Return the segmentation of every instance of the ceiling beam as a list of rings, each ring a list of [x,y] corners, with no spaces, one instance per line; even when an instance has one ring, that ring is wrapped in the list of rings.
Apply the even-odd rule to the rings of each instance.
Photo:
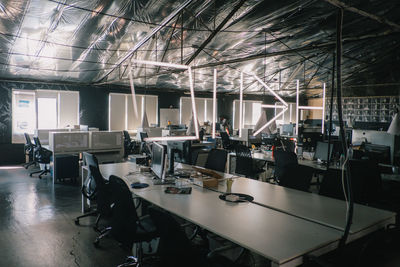
[[[194,1],[195,2],[198,0],[187,0],[182,4],[168,16],[156,27],[148,34],[142,39],[121,58],[117,61],[115,67],[105,73],[96,83],[102,81],[106,78],[117,68],[124,62],[128,59],[143,45],[158,32],[165,26],[182,10]]]
[[[364,11],[354,7],[352,7],[340,1],[336,0],[323,0],[337,7],[342,8],[347,11],[358,14],[362,16],[376,21],[382,24],[385,24],[391,27],[397,31],[400,31],[400,25],[385,18],[380,17],[370,13]]]
[[[209,36],[198,48],[186,62],[185,64],[188,65],[196,58],[199,54],[211,41],[217,34],[225,25],[240,8],[246,1],[247,0],[240,0],[240,1],[231,11],[212,33]]]

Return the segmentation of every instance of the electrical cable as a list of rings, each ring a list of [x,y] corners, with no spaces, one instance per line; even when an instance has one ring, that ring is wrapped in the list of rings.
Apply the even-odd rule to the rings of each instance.
[[[327,170],[329,167],[331,150],[330,144],[331,140],[332,129],[333,125],[332,123],[333,107],[333,102],[335,83],[335,54],[333,54],[333,56],[332,63],[333,61],[332,68],[332,77],[331,94],[330,103],[331,103],[330,107],[329,122],[328,144],[328,151],[327,160],[328,164],[327,165]]]
[[[342,101],[341,91],[342,79],[341,75],[342,43],[343,9],[339,8],[337,18],[337,49],[336,53],[337,71],[336,75],[337,79],[337,103],[339,122],[340,130],[340,134],[343,152],[345,156],[345,160],[342,167],[342,173],[344,174],[344,168],[346,168],[346,181],[345,185],[347,190],[344,193],[348,200],[348,207],[346,213],[346,224],[343,235],[339,242],[339,253],[342,253],[348,237],[352,223],[354,203],[352,189],[351,180],[351,176],[349,167],[347,159],[348,153],[345,131],[343,121],[342,110],[342,106],[341,99]]]

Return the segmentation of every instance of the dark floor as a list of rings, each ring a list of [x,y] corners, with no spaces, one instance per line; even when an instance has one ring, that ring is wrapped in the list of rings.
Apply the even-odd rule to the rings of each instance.
[[[81,204],[81,194],[79,185],[52,185],[50,175],[45,176],[41,179],[28,177],[29,171],[23,168],[11,169],[0,167],[0,266],[114,266],[125,261],[125,252],[111,238],[102,240],[100,248],[95,248],[92,243],[97,235],[93,229],[94,217],[82,219],[80,227],[74,224],[74,218],[80,214]]]
[[[95,248],[93,242],[97,235],[92,227],[96,217],[85,218],[81,220],[81,225],[77,226],[74,222],[75,217],[81,214],[81,194],[79,185],[63,184],[52,185],[50,174],[41,179],[29,177],[29,171],[21,167],[0,167],[0,266],[116,266],[124,261],[128,253],[120,248],[117,243],[110,238],[102,239],[100,248]],[[346,264],[340,264],[335,266],[400,266],[400,234],[397,230],[385,235],[377,234],[358,244],[353,244],[346,252],[344,257]],[[246,266],[265,266],[266,261],[254,255],[249,254],[244,260]],[[315,266],[313,262],[304,266]],[[328,256],[328,262],[332,262]]]

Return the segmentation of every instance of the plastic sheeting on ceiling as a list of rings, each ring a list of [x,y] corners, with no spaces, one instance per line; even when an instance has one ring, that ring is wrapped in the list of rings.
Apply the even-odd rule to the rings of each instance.
[[[196,91],[212,91],[212,81],[213,67],[218,69],[218,92],[238,92],[240,70],[257,75],[266,81],[269,86],[284,96],[294,95],[295,81],[284,84],[291,78],[300,80],[302,91],[306,90],[311,95],[325,82],[330,83],[336,36],[336,16],[337,8],[324,1],[309,0],[295,1],[264,1],[250,0],[244,1],[194,0],[138,49],[133,54],[131,49],[186,1],[148,0],[0,0],[0,79],[68,82],[72,83],[129,85],[127,73],[127,61],[118,62],[129,54],[133,58],[187,64],[189,60],[194,72]],[[343,40],[343,85],[356,85],[380,83],[399,83],[400,55],[398,29],[354,13],[346,11],[344,15]],[[186,90],[188,86],[187,75],[166,68],[133,64],[133,75],[137,86]],[[351,0],[345,4],[400,24],[400,3],[396,0]],[[264,88],[249,76],[245,75],[245,93],[263,93]]]

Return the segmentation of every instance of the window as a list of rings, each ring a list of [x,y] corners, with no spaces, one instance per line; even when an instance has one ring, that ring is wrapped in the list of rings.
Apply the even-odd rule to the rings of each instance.
[[[67,126],[79,124],[79,92],[71,91],[39,90],[13,90],[12,93],[12,143],[24,143],[25,141],[23,135],[25,132],[33,135],[36,128],[43,129],[51,129],[64,128]]]
[[[212,122],[213,110],[213,99],[211,98],[195,98],[196,109],[198,118],[200,125],[203,125],[205,121]],[[189,125],[189,123],[192,117],[192,109],[191,98],[189,97],[181,97],[180,102],[180,123],[183,124]]]
[[[260,101],[254,101],[244,100],[243,103],[243,127],[246,128],[253,128],[254,126],[257,122],[261,114],[261,106],[262,102]],[[235,129],[239,129],[239,123],[240,101],[238,100],[234,100],[233,109],[233,128]]]
[[[38,120],[38,129],[53,129],[57,128],[58,124],[57,119],[57,99],[55,98],[38,98],[37,100],[38,114],[37,112]]]
[[[12,95],[12,143],[24,142],[23,135],[25,132],[29,134],[33,134],[36,127],[36,114],[35,95],[35,91],[17,91],[13,90]]]
[[[135,116],[132,98],[132,94],[109,93],[109,130],[135,130],[141,126],[142,118],[145,111],[147,115],[148,121],[150,126],[158,123],[158,96],[150,95],[136,95],[136,101],[137,105],[138,117]]]

